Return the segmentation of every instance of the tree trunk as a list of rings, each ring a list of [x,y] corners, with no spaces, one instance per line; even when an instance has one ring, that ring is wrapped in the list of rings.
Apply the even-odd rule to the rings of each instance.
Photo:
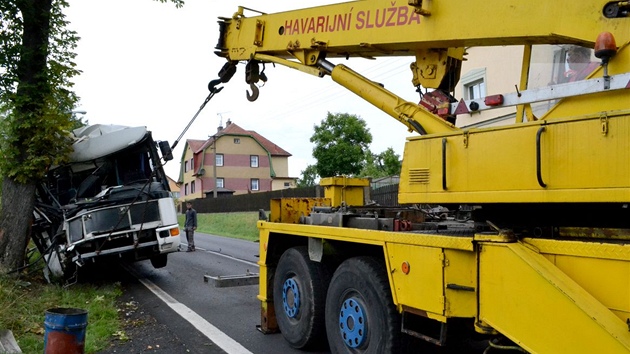
[[[3,181],[2,209],[0,215],[0,273],[5,274],[17,269],[24,265],[25,252],[28,244],[30,233],[30,228],[35,197],[35,183],[30,183],[24,184],[18,183],[9,178],[4,178]]]
[[[32,150],[28,144],[42,132],[37,131],[37,119],[44,114],[46,99],[50,94],[47,66],[48,49],[52,0],[15,0],[22,14],[23,20],[23,33],[21,50],[17,70],[19,80],[16,93],[14,111],[15,121],[11,122],[12,128],[10,133],[14,139],[14,147],[20,152],[16,160],[11,162],[17,166],[27,165],[35,157],[46,152]],[[23,265],[26,247],[28,242],[34,204],[37,179],[42,177],[44,165],[41,170],[36,169],[11,177],[4,177],[3,184],[2,209],[0,215],[0,273],[8,273]]]

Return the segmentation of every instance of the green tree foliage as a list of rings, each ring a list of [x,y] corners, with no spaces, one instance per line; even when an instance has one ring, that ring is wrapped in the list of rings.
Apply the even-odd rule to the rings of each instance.
[[[323,120],[319,126],[315,125],[314,129],[314,133],[309,140],[316,145],[313,149],[313,156],[317,161],[315,168],[318,175],[322,177],[329,177],[341,175],[353,176],[359,174],[363,167],[366,152],[370,143],[372,142],[372,136],[367,127],[365,121],[355,115],[344,113],[331,114],[329,111],[325,120]]]
[[[69,5],[63,0],[16,0],[2,2],[0,6],[1,25],[0,40],[0,64],[4,70],[0,84],[0,100],[6,113],[0,124],[0,147],[3,157],[0,161],[0,168],[4,176],[20,183],[26,183],[41,176],[42,172],[50,165],[61,162],[69,153],[71,144],[66,137],[73,124],[71,111],[79,99],[71,90],[72,84],[70,80],[79,73],[74,62],[75,55],[73,52],[79,39],[75,32],[69,30],[62,9]]]
[[[400,175],[402,162],[399,155],[395,153],[394,149],[390,147],[380,154],[374,154],[370,151],[366,151],[365,164],[358,177],[369,177],[374,178]]]
[[[298,179],[297,183],[297,187],[311,187],[316,185],[316,181],[319,179],[319,175],[317,173],[316,166],[314,165],[308,165],[305,170],[301,170],[301,178]]]
[[[385,176],[389,176],[400,175],[402,165],[402,161],[399,155],[394,152],[393,148],[389,147],[383,152],[379,155],[379,159],[383,167],[384,173],[385,171]]]

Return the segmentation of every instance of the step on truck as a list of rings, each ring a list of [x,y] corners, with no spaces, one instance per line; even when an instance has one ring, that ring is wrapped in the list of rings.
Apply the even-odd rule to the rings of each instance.
[[[269,216],[260,221],[260,272],[261,332],[280,332],[292,347],[306,349],[327,342],[332,353],[373,353],[424,352],[424,343],[455,353],[494,352],[563,353],[630,353],[630,6],[628,2],[599,0],[566,1],[424,0],[359,0],[270,14],[241,7],[231,16],[219,18],[219,38],[215,53],[227,61],[210,87],[229,82],[239,64],[245,64],[246,97],[251,102],[264,96],[258,84],[274,78],[270,63],[295,69],[295,75],[309,74],[336,82],[380,109],[415,134],[406,140],[396,209],[365,204],[367,182],[346,177],[321,176],[326,198],[273,201]],[[349,67],[344,63],[384,57],[410,57],[411,81],[421,95],[418,102],[407,101]],[[486,85],[456,91],[465,59],[495,72],[494,80],[508,80],[506,92],[485,92]],[[598,63],[581,76],[564,57],[569,47],[587,48]],[[495,110],[512,120],[500,126],[463,125],[464,119]],[[430,210],[438,206],[466,213],[467,217],[434,219]],[[513,66],[501,62],[516,53]],[[499,57],[501,48],[511,48],[506,58]],[[517,73],[516,79],[509,79],[508,69]],[[292,89],[308,90],[308,86],[294,85]]]
[[[46,262],[45,273],[48,280],[75,281],[78,270],[87,265],[108,260],[136,261],[149,259],[155,268],[166,267],[168,254],[179,250],[180,235],[175,204],[163,166],[165,162],[172,159],[171,148],[166,141],[155,142],[146,127],[134,127],[96,124],[73,130],[73,149],[68,163],[52,167],[47,171],[44,179],[38,186],[31,237]]]

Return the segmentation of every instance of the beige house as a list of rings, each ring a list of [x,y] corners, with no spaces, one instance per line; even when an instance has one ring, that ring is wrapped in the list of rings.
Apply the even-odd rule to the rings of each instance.
[[[175,180],[168,176],[167,177],[169,184],[170,189],[175,200],[179,200],[180,196],[180,187]]]
[[[206,140],[187,140],[180,164],[180,175],[178,181],[181,189],[180,194],[180,200],[186,200],[209,197],[213,197],[216,189],[217,196],[232,195],[276,190],[296,187],[296,178],[288,177],[288,159],[291,154],[254,131],[246,130],[228,120],[225,128],[219,127],[215,135]]]

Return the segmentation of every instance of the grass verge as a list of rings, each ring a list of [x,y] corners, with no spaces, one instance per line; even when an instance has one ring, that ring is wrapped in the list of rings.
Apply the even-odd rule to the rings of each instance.
[[[44,319],[46,310],[59,307],[80,308],[88,311],[88,325],[86,329],[85,353],[94,353],[106,349],[114,337],[125,338],[119,316],[116,301],[122,292],[120,283],[84,284],[76,284],[66,288],[56,285],[47,284],[41,275],[41,269],[32,269],[31,274],[17,279],[12,277],[0,276],[0,329],[11,329],[23,353],[42,353],[44,349],[44,338],[45,332]],[[258,230],[256,226],[258,219],[258,212],[237,212],[234,213],[198,214],[198,232],[253,241],[258,241]],[[179,222],[183,227],[184,215],[179,215]]]
[[[94,353],[108,347],[113,335],[119,332],[120,324],[116,303],[116,299],[121,294],[120,283],[114,283],[98,285],[92,284],[76,284],[68,288],[48,284],[42,279],[37,278],[19,279],[0,276],[0,328],[11,329],[23,353],[42,353],[44,349],[44,343],[45,327],[44,323],[45,311],[52,308],[80,308],[88,311],[88,325],[86,329],[85,353]]]
[[[258,219],[258,212],[235,212],[231,213],[220,213],[204,214],[198,213],[198,225],[197,232],[242,239],[252,241],[257,241],[259,237],[258,230],[256,226]],[[185,215],[179,215],[178,218],[179,223],[182,228],[185,219]],[[183,239],[185,240],[185,234],[182,234]]]

